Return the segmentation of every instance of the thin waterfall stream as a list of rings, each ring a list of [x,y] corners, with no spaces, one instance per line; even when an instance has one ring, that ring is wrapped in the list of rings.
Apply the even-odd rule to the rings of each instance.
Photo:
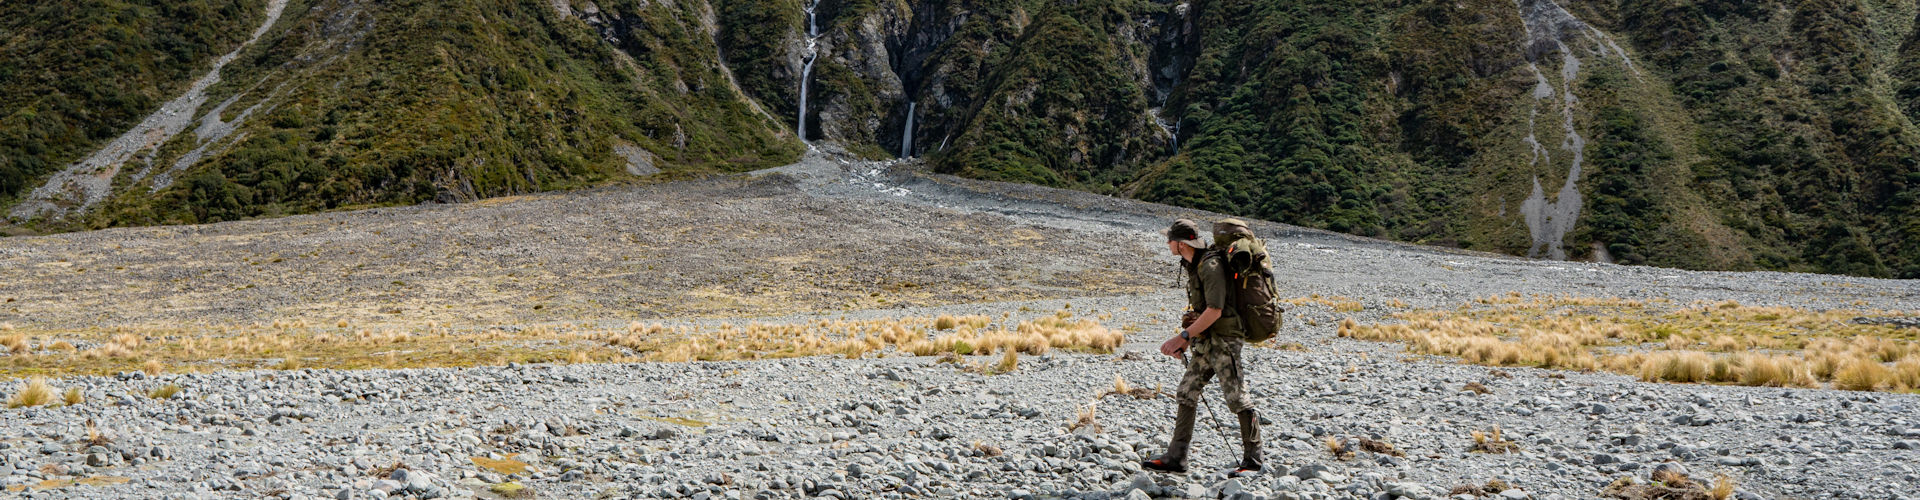
[[[816,19],[816,11],[819,1],[813,0],[807,4],[804,10],[807,17],[807,43],[803,69],[800,81],[800,93],[799,93],[796,131],[803,143],[811,143],[807,140],[806,127],[806,121],[810,74],[813,67],[818,58],[817,41],[819,36]]]
[[[913,102],[909,102],[903,133],[900,158],[912,158],[912,151],[913,125],[917,103]]]

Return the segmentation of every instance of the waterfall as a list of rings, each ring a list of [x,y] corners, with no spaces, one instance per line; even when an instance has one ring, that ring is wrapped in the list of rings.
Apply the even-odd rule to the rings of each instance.
[[[1170,137],[1171,155],[1178,155],[1178,140],[1180,121],[1176,120],[1170,127],[1167,121],[1161,116],[1162,108],[1156,107],[1148,109],[1149,114],[1153,119],[1154,123],[1165,133]]]
[[[903,134],[900,158],[912,158],[912,153],[913,123],[917,103],[910,101],[903,130]]]
[[[803,69],[800,81],[800,90],[798,102],[798,117],[796,130],[803,143],[807,142],[806,128],[805,124],[806,119],[810,74],[813,67],[818,58],[817,46],[818,32],[815,13],[820,0],[813,0],[804,8],[807,18],[807,43]]]
[[[1568,153],[1570,163],[1567,176],[1553,200],[1548,202],[1545,189],[1537,174],[1532,178],[1532,191],[1521,207],[1531,236],[1530,257],[1540,257],[1543,249],[1548,258],[1565,261],[1564,236],[1572,231],[1582,205],[1582,197],[1577,187],[1582,171],[1586,141],[1579,132],[1574,121],[1574,108],[1580,101],[1574,93],[1582,62],[1576,54],[1575,48],[1583,48],[1604,60],[1616,56],[1630,74],[1639,79],[1639,72],[1627,54],[1607,35],[1576,18],[1552,0],[1515,0],[1527,34],[1527,46],[1523,48],[1529,67],[1536,79],[1527,135],[1523,140],[1530,149],[1530,165],[1551,164],[1551,158],[1535,136],[1534,121],[1541,105],[1552,105],[1555,89],[1538,65],[1550,50],[1561,54],[1559,101],[1563,138],[1559,148]]]

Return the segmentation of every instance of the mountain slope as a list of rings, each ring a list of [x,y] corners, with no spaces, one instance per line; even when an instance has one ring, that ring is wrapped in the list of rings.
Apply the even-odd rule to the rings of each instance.
[[[113,135],[99,130],[8,157],[1,201],[20,221],[45,230],[231,219],[359,205],[452,201],[625,180],[661,169],[675,175],[741,170],[791,161],[804,146],[795,130],[866,157],[923,156],[936,171],[1094,191],[1406,241],[1542,257],[1709,269],[1770,269],[1920,278],[1920,133],[1912,118],[1920,109],[1920,8],[1911,0],[1713,1],[1698,2],[1509,0],[1296,2],[1097,0],[723,0],[686,2],[550,0],[313,1],[293,3],[259,42],[243,50],[194,116],[200,126],[159,146],[149,165],[120,170],[110,198],[96,205],[27,192]],[[0,134],[15,151],[40,128],[19,120],[24,105],[10,103]],[[250,2],[220,21],[237,27],[259,20]],[[149,89],[130,109],[151,109],[167,93]],[[175,69],[161,87],[176,90],[192,72]]]
[[[737,92],[716,53],[711,7],[703,3],[607,2],[575,9],[563,3],[432,1],[361,2],[321,0],[292,6],[270,32],[229,66],[195,117],[197,128],[157,144],[148,159],[113,176],[113,196],[89,211],[80,200],[50,199],[63,209],[25,214],[34,218],[92,226],[202,222],[330,209],[341,206],[464,200],[585,185],[654,172],[730,171],[787,163],[799,153],[788,132]]]
[[[86,0],[78,2],[9,2],[0,6],[0,201],[34,187],[37,179],[84,155],[127,130],[172,97],[180,94],[221,55],[247,39],[248,29],[265,17],[265,0]]]

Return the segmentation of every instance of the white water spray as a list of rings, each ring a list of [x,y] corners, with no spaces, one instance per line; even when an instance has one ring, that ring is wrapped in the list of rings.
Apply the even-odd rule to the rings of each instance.
[[[903,134],[900,158],[912,158],[912,153],[913,125],[917,103],[913,102],[909,102],[905,124],[903,128]]]
[[[817,42],[818,38],[818,32],[816,20],[816,9],[820,0],[813,0],[807,4],[804,10],[807,17],[807,43],[803,69],[800,82],[800,90],[798,104],[798,117],[796,129],[799,137],[803,142],[807,142],[806,125],[807,103],[811,70],[818,58]]]
[[[1176,121],[1169,125],[1167,121],[1161,116],[1163,109],[1158,107],[1148,109],[1149,114],[1152,118],[1155,124],[1165,133],[1169,135],[1170,145],[1172,150],[1170,155],[1178,155],[1178,141],[1180,122]]]

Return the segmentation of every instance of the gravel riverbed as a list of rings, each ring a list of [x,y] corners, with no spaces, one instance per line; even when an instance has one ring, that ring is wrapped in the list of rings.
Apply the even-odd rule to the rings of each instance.
[[[1249,349],[1246,369],[1265,427],[1269,474],[1226,478],[1237,452],[1237,431],[1212,388],[1195,435],[1194,471],[1183,475],[1142,474],[1135,463],[1162,450],[1172,423],[1172,398],[1101,395],[1119,378],[1136,388],[1172,390],[1180,375],[1178,361],[1152,353],[1182,306],[1173,259],[1159,254],[1158,229],[1174,216],[1212,218],[1216,215],[1087,194],[918,174],[910,164],[853,162],[815,154],[798,164],[762,174],[785,176],[788,193],[821,205],[848,204],[861,210],[948,211],[1063,232],[1077,241],[1105,241],[1129,250],[1102,256],[1151,256],[1166,285],[1141,293],[1050,294],[1041,299],[743,316],[738,320],[775,322],[945,314],[1038,315],[1063,310],[1141,329],[1116,353],[1022,356],[1014,372],[987,376],[902,353],[868,360],[821,357],[741,362],[533,365],[453,369],[244,371],[64,378],[50,384],[85,389],[84,405],[0,410],[0,489],[26,498],[465,498],[469,497],[612,498],[1446,498],[1455,487],[1503,481],[1498,498],[1593,498],[1618,478],[1678,467],[1694,478],[1731,477],[1743,498],[1920,498],[1920,396],[1909,394],[1644,383],[1621,375],[1475,366],[1405,354],[1399,346],[1335,337],[1338,320],[1382,321],[1396,299],[1416,308],[1448,307],[1507,292],[1720,301],[1817,308],[1920,309],[1920,283],[1774,272],[1724,273],[1533,260],[1400,244],[1259,222],[1283,269],[1283,296],[1352,296],[1368,308],[1343,314],[1315,304],[1292,309],[1279,342],[1298,342],[1305,350]],[[1362,451],[1346,461],[1329,455],[1322,442],[1329,436],[1386,441],[1404,453],[1401,457]],[[1472,432],[1497,427],[1520,448],[1509,455],[1471,452]],[[1090,403],[1100,428],[1070,428]],[[146,392],[167,383],[183,389],[170,399],[151,399]],[[617,188],[564,195],[568,197],[622,197]],[[89,420],[108,438],[88,443]]]

